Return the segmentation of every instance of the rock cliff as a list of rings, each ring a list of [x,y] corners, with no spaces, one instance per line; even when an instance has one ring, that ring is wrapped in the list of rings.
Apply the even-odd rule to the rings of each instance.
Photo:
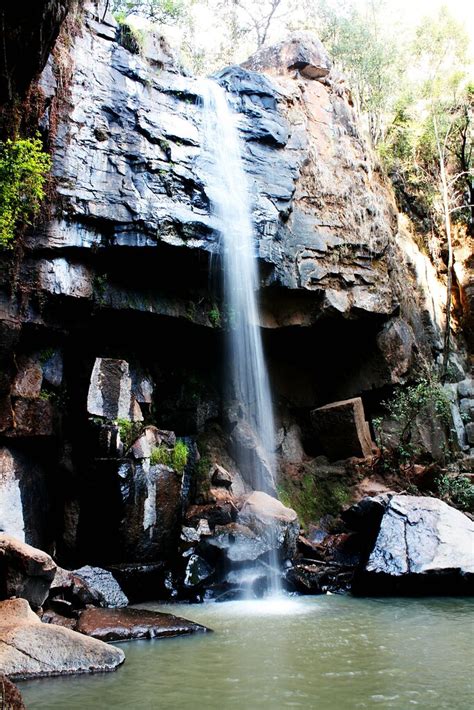
[[[87,3],[73,31],[66,21],[39,80],[40,128],[52,148],[53,172],[49,217],[25,234],[20,255],[1,254],[2,371],[0,408],[1,458],[0,483],[12,504],[0,527],[75,562],[138,562],[117,532],[126,522],[146,560],[168,558],[178,542],[180,511],[208,491],[211,481],[193,480],[192,466],[214,470],[203,454],[202,436],[233,423],[221,407],[222,332],[232,319],[220,302],[219,240],[206,189],[206,157],[202,149],[199,79],[183,74],[162,37],[148,41],[142,53],[131,51],[114,19],[95,3]],[[300,432],[309,421],[309,411],[334,400],[361,396],[370,413],[390,386],[407,381],[424,360],[431,361],[439,355],[443,322],[441,285],[396,210],[391,191],[362,136],[346,83],[332,70],[321,46],[303,34],[240,65],[221,70],[214,79],[227,89],[237,117],[251,190],[261,281],[261,320],[278,413],[280,452],[290,460],[304,458]],[[130,454],[137,421],[162,427],[152,438],[175,432],[186,439],[193,460],[181,479],[164,463],[150,465],[150,451]],[[118,373],[115,416],[105,413],[100,369],[107,360]],[[220,464],[229,454],[223,444]]]

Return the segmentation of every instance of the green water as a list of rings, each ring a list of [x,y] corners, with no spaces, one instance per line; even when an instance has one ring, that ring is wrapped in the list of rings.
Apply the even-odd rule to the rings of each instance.
[[[371,708],[471,710],[474,706],[473,665],[474,604],[468,599],[368,600],[337,596],[294,598],[283,605],[274,606],[269,601],[177,606],[170,607],[143,605],[152,608],[171,611],[207,625],[215,630],[214,634],[163,640],[132,642],[122,645],[128,659],[116,673],[32,681],[19,684],[28,708],[77,710],[102,709],[238,710],[293,708],[328,710]]]

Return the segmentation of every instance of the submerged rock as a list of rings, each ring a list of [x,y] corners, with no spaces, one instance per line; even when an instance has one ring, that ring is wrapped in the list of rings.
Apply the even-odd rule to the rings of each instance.
[[[16,539],[8,535],[0,534],[0,598],[23,597],[34,607],[40,607],[46,599],[56,571],[56,565],[48,554]]]
[[[22,679],[39,677],[115,670],[125,659],[123,651],[95,639],[85,637],[77,632],[51,624],[43,624],[24,598],[0,602],[0,666],[3,672],[12,679]]]
[[[474,594],[474,524],[470,518],[437,498],[395,495],[376,502],[385,506],[378,533],[365,565],[359,572],[354,582],[354,591],[362,594],[383,593],[405,593],[428,594],[435,593],[458,594]],[[367,510],[372,511],[375,507],[368,505]]]
[[[174,615],[142,609],[129,608],[125,609],[94,609],[90,608],[81,612],[75,629],[81,633],[108,642],[135,639],[171,637],[196,633],[209,632],[208,628]]]

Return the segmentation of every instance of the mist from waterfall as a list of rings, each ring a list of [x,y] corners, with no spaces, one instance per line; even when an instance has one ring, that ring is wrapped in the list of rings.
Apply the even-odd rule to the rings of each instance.
[[[259,285],[248,182],[244,169],[239,136],[236,123],[237,117],[229,105],[223,88],[212,80],[202,80],[201,91],[203,114],[204,145],[206,150],[207,189],[221,237],[221,254],[223,263],[224,305],[228,336],[228,370],[230,397],[238,403],[240,417],[251,429],[260,447],[264,464],[253,463],[252,480],[254,489],[264,491],[275,487],[274,471],[275,430],[268,374],[264,358],[257,302],[257,293]],[[271,586],[275,592],[277,585],[277,573],[272,575]],[[244,461],[236,461],[241,467],[249,464]],[[276,553],[271,566],[276,566]]]

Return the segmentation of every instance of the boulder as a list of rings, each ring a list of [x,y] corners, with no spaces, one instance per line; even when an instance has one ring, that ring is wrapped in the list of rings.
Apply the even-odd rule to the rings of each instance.
[[[17,687],[4,675],[0,673],[0,707],[4,710],[26,710],[21,694]]]
[[[92,597],[98,599],[100,607],[122,608],[128,606],[128,600],[111,572],[101,568],[88,566],[84,566],[79,569],[75,570],[72,574],[84,582]]]
[[[316,36],[309,32],[300,31],[292,33],[290,37],[279,43],[270,47],[266,47],[260,50],[246,61],[242,66],[253,71],[262,72],[266,71],[284,74],[298,70],[301,76],[307,79],[320,79],[326,77],[329,73],[332,63],[322,44]]]
[[[108,358],[96,358],[90,380],[87,401],[87,410],[90,415],[100,416],[110,420],[122,419],[136,421],[141,421],[143,417],[132,393],[132,382],[129,371],[129,364],[124,360]]]
[[[232,487],[233,480],[233,476],[228,471],[218,464],[216,463],[213,467],[211,477],[211,481],[214,486],[221,487],[228,489]]]
[[[198,555],[192,554],[189,558],[185,571],[184,584],[188,588],[200,586],[211,577],[214,571],[206,561]]]
[[[22,357],[18,363],[18,370],[12,386],[11,395],[17,397],[22,397],[28,399],[33,399],[38,398],[41,390],[43,378],[43,372],[40,364],[33,359]]]
[[[51,624],[44,624],[32,610],[25,599],[14,599],[0,602],[0,666],[5,674],[14,680],[49,676],[108,671],[115,670],[125,659],[123,651],[95,639],[85,637],[77,632]]]
[[[132,445],[131,452],[135,459],[140,459],[149,458],[154,448],[159,446],[162,444],[170,448],[174,447],[176,443],[176,435],[171,431],[161,430],[151,424],[145,428],[140,435]]]
[[[81,633],[106,642],[134,639],[150,639],[186,635],[198,632],[206,632],[211,630],[203,626],[174,615],[142,609],[129,608],[125,609],[102,609],[90,608],[81,612],[75,629]]]
[[[351,457],[366,458],[371,455],[375,446],[371,439],[370,430],[365,418],[363,403],[360,397],[334,402],[315,409],[311,413],[311,421],[325,455],[332,461]]]
[[[30,602],[34,608],[41,606],[45,600],[56,571],[56,565],[49,555],[6,534],[0,534],[0,592],[1,598],[22,597]]]
[[[385,508],[375,541],[367,560],[354,581],[354,590],[358,593],[423,593],[474,594],[474,524],[470,518],[437,498],[395,495],[382,497],[375,501],[377,508],[382,504]],[[367,509],[371,515],[376,508],[368,504]]]

